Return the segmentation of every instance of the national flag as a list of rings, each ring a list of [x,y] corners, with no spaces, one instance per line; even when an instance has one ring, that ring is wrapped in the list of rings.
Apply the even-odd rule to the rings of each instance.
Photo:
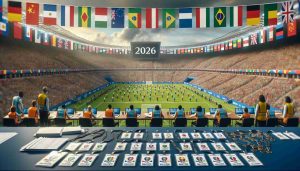
[[[142,19],[140,18],[142,18],[141,13],[141,8],[129,8],[128,11],[128,27],[131,28],[141,28]]]
[[[2,21],[2,17],[3,9],[3,4],[2,0],[0,0],[0,21]]]
[[[280,25],[279,23],[276,27],[276,40],[279,40],[284,38],[284,34],[283,25],[282,22]]]
[[[220,50],[221,48],[221,51],[224,51],[224,43],[222,43],[221,46]]]
[[[268,30],[268,42],[273,41],[274,37],[274,26],[270,26]]]
[[[44,4],[43,19],[43,23],[46,25],[56,25],[57,23],[56,24],[57,18],[57,7],[56,5],[48,4]]]
[[[289,37],[296,36],[297,32],[297,25],[296,20],[293,22],[289,22],[287,26],[287,36]]]
[[[217,7],[219,8],[214,8],[214,27],[226,27],[226,7]]]
[[[233,27],[243,26],[243,6],[232,6],[234,7],[230,7],[230,26]]]
[[[231,50],[233,45],[233,44],[232,40],[230,40],[228,45],[228,49]]]
[[[265,35],[265,30],[263,29],[261,30],[260,31],[260,41],[258,42],[262,43],[260,44],[265,43],[266,36]]]
[[[49,41],[50,37],[49,34],[45,32],[43,36],[43,45],[47,46],[50,45],[50,39]]]
[[[159,26],[158,22],[159,22],[158,8],[146,8],[146,28],[158,28]]]
[[[265,4],[264,7],[264,25],[266,26],[273,25],[277,25],[277,3],[273,4]]]
[[[111,27],[114,28],[124,28],[124,8],[112,8],[111,11]]]
[[[183,8],[179,9],[179,27],[182,28],[192,28],[192,8]]]
[[[95,27],[98,28],[107,28],[108,16],[107,18],[108,12],[107,13],[108,9],[106,8],[95,8]]]
[[[86,7],[82,6],[84,7],[78,7],[78,27],[91,27],[91,7]]]
[[[33,29],[31,27],[27,26],[24,27],[25,32],[24,37],[25,41],[27,41],[32,42],[33,38]]]
[[[224,50],[228,50],[228,42],[225,42],[224,45]]]
[[[237,40],[233,40],[233,46],[232,44],[233,48],[237,48]]]
[[[253,5],[251,6],[247,6],[247,25],[250,26],[255,26],[260,24],[260,5]]]
[[[0,21],[0,35],[8,37],[6,36],[9,36],[9,25],[7,21],[8,20],[2,19],[4,20]]]
[[[21,2],[13,1],[8,1],[8,10],[7,8],[8,15],[7,13],[8,21],[11,22],[21,22],[22,18],[22,4]]]
[[[13,31],[13,35],[14,39],[18,39],[21,40],[22,38],[22,24],[18,22],[14,22],[13,25],[14,26],[13,29],[14,27]]]
[[[175,9],[163,9],[162,12],[162,16],[163,28],[175,28],[176,14],[176,13]]]
[[[281,13],[282,17],[281,18],[283,23],[287,23],[292,22],[294,21],[295,11],[293,5],[291,1],[286,1],[288,2],[283,2],[281,6],[282,6],[281,9]]]
[[[33,25],[38,25],[39,23],[39,4],[35,3],[26,3],[26,24]]]
[[[249,45],[249,37],[247,36],[248,37],[244,37],[243,40],[243,47],[248,47]]]
[[[257,33],[253,33],[252,35],[251,33],[251,40],[250,44],[252,45],[256,45],[257,43]]]
[[[203,28],[210,27],[210,8],[196,8],[196,28]]]
[[[40,31],[36,29],[35,32],[35,43],[36,43],[40,44],[41,42],[41,38],[42,40],[41,36],[42,36]]]
[[[64,40],[61,38],[57,38],[57,45],[55,45],[59,48],[63,48],[64,46]]]
[[[63,26],[70,27],[74,27],[74,23],[75,7],[73,6],[68,6],[62,5],[61,8],[61,21],[60,25]]]
[[[219,43],[217,46],[217,51],[221,51],[221,45]]]
[[[242,41],[240,37],[237,41],[237,47],[240,48],[242,47]]]
[[[51,37],[51,46],[56,47],[56,37],[57,36],[53,35]]]
[[[64,48],[67,50],[70,50],[70,43],[71,43],[69,40],[65,40],[64,44]]]

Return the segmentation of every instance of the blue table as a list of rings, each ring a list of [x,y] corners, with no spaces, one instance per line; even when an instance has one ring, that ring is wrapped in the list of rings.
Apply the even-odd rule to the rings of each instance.
[[[195,167],[191,155],[194,152],[183,152],[187,153],[190,160],[191,167],[178,167],[177,168],[174,155],[178,152],[171,146],[172,167],[157,167],[157,156],[155,156],[154,167],[140,167],[140,155],[138,156],[137,165],[136,167],[124,167],[122,166],[124,154],[129,154],[130,144],[127,145],[126,152],[121,152],[115,167],[102,167],[100,166],[106,153],[111,153],[116,143],[117,142],[110,142],[103,152],[99,153],[99,156],[92,166],[93,167],[77,167],[78,162],[72,167],[60,167],[56,166],[53,168],[48,168],[36,167],[35,164],[42,158],[49,153],[28,153],[19,151],[22,146],[33,140],[33,135],[39,128],[13,128],[1,127],[0,132],[17,132],[17,135],[0,145],[0,170],[134,170],[189,170],[300,170],[300,161],[299,163],[300,155],[300,140],[280,140],[275,137],[275,142],[272,143],[272,154],[263,154],[259,152],[255,153],[255,154],[264,165],[260,167],[251,167],[239,156],[245,165],[242,167],[234,167],[230,166],[226,159],[222,156],[227,165],[226,167],[213,167],[206,154],[206,157],[210,165],[207,167]],[[168,130],[172,132],[177,129],[181,129],[184,132],[192,132],[195,130],[201,130],[210,131],[214,130],[235,131],[237,128],[146,128],[150,138],[152,137],[151,133],[157,130],[162,133]],[[258,128],[265,132],[271,129],[278,132],[291,131],[300,136],[300,128]],[[141,129],[143,128],[124,128],[121,130],[132,130]],[[139,154],[146,153],[144,143],[142,149]],[[107,128],[107,130],[113,129],[120,130],[120,128]],[[87,128],[90,130],[101,129],[99,128]],[[239,128],[241,130],[250,130],[247,128]],[[66,137],[75,137],[73,136],[63,136]],[[156,140],[153,142],[161,142]]]

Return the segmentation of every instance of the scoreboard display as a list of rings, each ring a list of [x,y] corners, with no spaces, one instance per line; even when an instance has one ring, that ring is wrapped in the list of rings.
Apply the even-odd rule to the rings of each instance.
[[[160,53],[160,42],[131,42],[131,50],[132,54],[134,57],[145,58],[158,58]]]

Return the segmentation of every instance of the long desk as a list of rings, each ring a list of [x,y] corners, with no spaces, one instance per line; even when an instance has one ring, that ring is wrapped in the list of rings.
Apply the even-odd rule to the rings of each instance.
[[[206,167],[195,167],[191,157],[192,152],[183,152],[188,155],[191,165],[190,167],[180,167],[176,166],[174,154],[179,153],[171,146],[171,151],[166,153],[171,153],[172,167],[158,167],[157,162],[157,155],[155,155],[154,166],[152,167],[143,167],[139,166],[140,158],[138,155],[137,166],[133,167],[126,167],[122,166],[124,154],[129,154],[130,145],[128,144],[125,152],[121,152],[116,164],[114,167],[100,167],[101,163],[106,153],[111,153],[116,143],[115,141],[110,142],[103,152],[100,152],[98,157],[91,167],[77,167],[78,162],[72,167],[60,167],[56,165],[54,168],[48,168],[36,167],[35,164],[42,158],[48,154],[48,152],[44,153],[30,152],[32,153],[22,152],[19,151],[21,147],[34,139],[33,135],[39,128],[13,128],[1,127],[0,132],[17,132],[18,134],[4,143],[0,144],[0,170],[134,170],[177,170],[251,170],[299,170],[300,166],[299,160],[300,156],[299,150],[300,148],[300,140],[280,140],[276,138],[274,142],[272,142],[272,154],[264,154],[260,152],[254,153],[263,164],[263,166],[251,167],[239,156],[245,165],[241,167],[236,167],[230,166],[228,162],[222,157],[228,166],[222,166],[216,167],[212,165],[207,157],[207,159],[210,164]],[[184,132],[190,133],[194,131],[194,128],[145,128],[149,135],[151,132],[173,132],[177,129],[180,129]],[[259,130],[266,132],[271,129],[277,132],[291,131],[300,136],[300,128],[259,128]],[[236,128],[214,128],[214,130],[223,130],[227,132],[236,131]],[[133,131],[140,128],[123,128],[122,131]],[[145,144],[143,144],[142,149],[137,154],[145,154]],[[212,128],[202,128],[196,130],[205,131],[212,131]],[[238,128],[247,132],[250,128]],[[108,130],[114,129],[121,130],[117,128],[102,128]],[[87,128],[91,131],[101,128]],[[151,136],[151,134],[144,140],[147,142]],[[162,153],[162,152],[156,150],[155,154]],[[154,142],[160,142],[162,141],[154,140]],[[68,145],[66,143],[62,150]],[[65,136],[71,138],[75,136]],[[97,142],[101,140],[96,140],[93,142]],[[87,152],[86,154],[91,152]]]

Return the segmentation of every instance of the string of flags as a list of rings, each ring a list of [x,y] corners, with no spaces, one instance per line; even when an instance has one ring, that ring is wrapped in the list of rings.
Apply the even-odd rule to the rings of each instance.
[[[10,22],[23,22],[28,25],[38,25],[41,23],[45,25],[56,25],[70,27],[104,28],[108,28],[110,23],[110,28],[126,28],[125,19],[127,17],[128,21],[127,27],[130,28],[187,28],[198,28],[221,27],[257,26],[262,25],[266,26],[275,25],[280,21],[291,21],[298,11],[294,7],[300,0],[295,1],[288,1],[280,3],[276,3],[256,5],[241,6],[223,7],[211,7],[181,8],[177,9],[171,8],[162,9],[156,8],[104,8],[81,6],[62,5],[52,4],[45,4],[26,2],[25,9],[22,10],[22,2],[16,1],[7,1],[7,20]],[[0,0],[0,21],[3,17],[3,2]],[[161,26],[159,23],[161,20]]]

